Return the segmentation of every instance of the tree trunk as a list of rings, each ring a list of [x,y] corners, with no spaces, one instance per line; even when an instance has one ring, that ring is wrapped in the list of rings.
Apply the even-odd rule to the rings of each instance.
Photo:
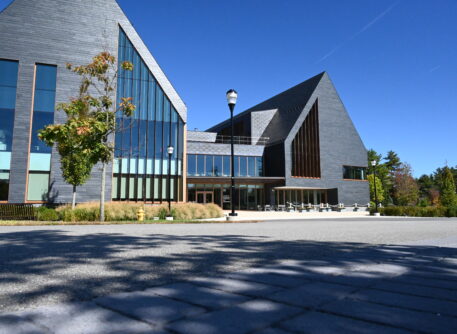
[[[76,187],[77,186],[73,185],[72,201],[72,208],[74,211],[76,204]]]
[[[104,162],[102,165],[102,175],[101,182],[100,201],[100,221],[103,222],[105,221],[105,193],[106,173],[106,165]]]

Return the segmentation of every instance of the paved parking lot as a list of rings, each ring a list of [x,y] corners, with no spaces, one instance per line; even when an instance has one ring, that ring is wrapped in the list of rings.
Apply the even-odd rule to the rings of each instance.
[[[3,312],[0,318],[0,333],[333,333],[456,333],[457,326],[457,220],[447,219],[379,219],[368,218],[310,221],[288,221],[251,224],[192,225],[88,226],[29,228],[2,228],[0,246],[0,302]]]

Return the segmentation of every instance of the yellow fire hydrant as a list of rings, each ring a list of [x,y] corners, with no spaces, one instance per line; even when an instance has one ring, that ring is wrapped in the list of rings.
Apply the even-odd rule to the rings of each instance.
[[[137,215],[138,221],[142,222],[144,221],[145,213],[144,209],[142,208],[140,208],[137,213]]]

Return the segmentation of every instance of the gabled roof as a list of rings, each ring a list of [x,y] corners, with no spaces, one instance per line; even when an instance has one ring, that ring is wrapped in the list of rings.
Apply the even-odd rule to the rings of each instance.
[[[74,57],[75,61],[86,61],[97,52],[105,48],[117,56],[118,36],[119,25],[122,28],[160,85],[183,120],[187,122],[187,107],[123,11],[116,0],[86,0],[82,1],[42,0],[13,0],[0,13],[0,58],[13,59],[23,58],[30,55],[28,61],[42,62],[47,61],[59,64],[64,64],[72,61],[67,57],[70,52]],[[29,49],[35,52],[30,53]],[[77,52],[72,52],[73,48]],[[85,53],[85,57],[80,56]]]
[[[240,119],[255,111],[261,111],[274,109],[278,109],[271,121],[262,135],[264,137],[269,137],[269,144],[271,144],[285,140],[315,90],[326,72],[323,72],[281,93],[243,112],[235,116],[234,120]],[[216,131],[229,125],[229,119],[207,130],[208,131]]]

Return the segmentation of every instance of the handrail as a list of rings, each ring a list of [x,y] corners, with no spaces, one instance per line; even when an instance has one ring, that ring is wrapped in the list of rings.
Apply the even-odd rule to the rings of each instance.
[[[265,145],[269,142],[269,137],[259,137],[239,136],[233,136],[234,144],[241,145]],[[225,135],[217,135],[216,139],[216,143],[229,144],[231,143],[231,136]]]

